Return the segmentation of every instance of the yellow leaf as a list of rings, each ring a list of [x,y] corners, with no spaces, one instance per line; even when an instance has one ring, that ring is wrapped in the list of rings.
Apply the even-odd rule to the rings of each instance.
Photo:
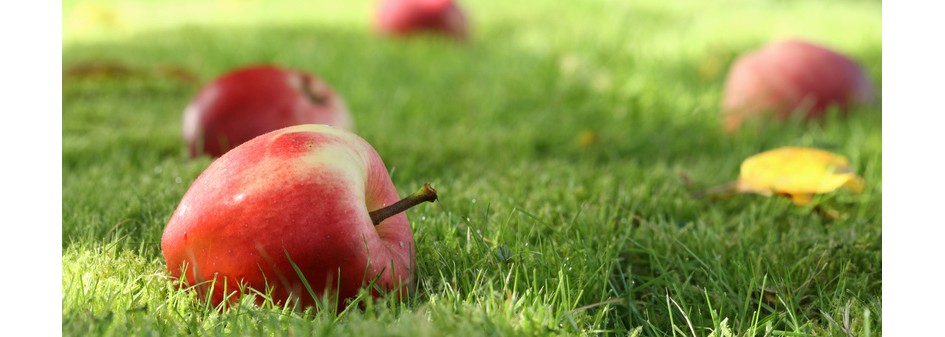
[[[595,132],[588,130],[584,130],[579,134],[577,142],[579,146],[583,147],[587,147],[594,144],[598,142],[598,136]]]
[[[758,154],[748,158],[741,165],[739,179],[736,184],[736,189],[741,192],[748,192],[769,196],[775,194],[788,195],[797,205],[803,205],[810,202],[814,194],[820,194],[832,192],[841,187],[845,187],[857,193],[863,192],[863,180],[855,174],[846,157],[815,148],[793,147],[783,147]]]

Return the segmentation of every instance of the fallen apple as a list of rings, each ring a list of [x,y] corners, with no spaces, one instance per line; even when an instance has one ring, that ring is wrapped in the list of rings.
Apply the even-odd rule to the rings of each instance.
[[[375,24],[381,33],[393,36],[405,36],[424,32],[444,34],[459,40],[465,40],[468,35],[468,22],[463,10],[453,0],[382,0],[378,8]]]
[[[282,303],[294,297],[304,306],[314,306],[320,299],[337,299],[342,307],[343,300],[357,295],[361,287],[373,284],[375,297],[381,294],[378,290],[404,295],[408,292],[414,276],[415,251],[413,235],[404,210],[423,202],[437,200],[436,191],[427,184],[416,193],[400,201],[383,162],[371,145],[353,133],[323,125],[298,125],[270,132],[240,145],[214,161],[190,186],[166,226],[161,243],[162,252],[171,276],[195,287],[200,295],[209,297],[214,304],[233,301],[241,296],[240,287],[264,291],[271,286],[273,300]]]
[[[234,70],[223,75],[201,89],[184,111],[183,134],[191,156],[207,155],[218,157],[229,150],[259,135],[288,126],[303,124],[327,124],[347,130],[352,130],[352,121],[344,100],[321,80],[305,72],[268,65],[255,65]]]
[[[725,114],[724,128],[730,132],[737,130],[746,119],[771,114],[780,119],[785,119],[795,114],[801,114],[801,119],[808,120],[822,117],[831,106],[836,106],[841,114],[846,114],[851,106],[873,100],[875,95],[872,83],[858,64],[848,57],[823,46],[800,40],[785,40],[772,43],[762,49],[744,54],[736,59],[731,67],[725,84],[722,109]]]

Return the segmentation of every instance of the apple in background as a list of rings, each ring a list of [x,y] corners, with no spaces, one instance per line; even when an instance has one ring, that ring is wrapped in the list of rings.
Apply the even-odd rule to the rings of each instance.
[[[379,31],[385,34],[395,36],[404,36],[424,32],[441,33],[459,40],[465,40],[468,36],[468,22],[463,10],[453,0],[380,0],[375,23]]]
[[[288,126],[303,124],[327,124],[347,130],[352,130],[352,121],[344,100],[321,80],[302,71],[287,69],[269,65],[255,65],[233,70],[223,75],[202,88],[184,111],[183,132],[191,157],[207,154],[213,157],[218,157],[235,147],[259,135]]]
[[[420,191],[400,201],[383,162],[371,145],[353,133],[323,125],[298,125],[270,132],[238,146],[217,159],[194,181],[169,220],[162,237],[161,247],[170,275],[195,287],[201,296],[209,295],[214,304],[229,303],[239,297],[238,284],[264,292],[267,285],[273,287],[272,298],[282,304],[290,298],[297,298],[303,306],[313,306],[316,302],[295,270],[293,262],[317,297],[337,293],[340,307],[344,299],[355,296],[362,286],[376,279],[376,286],[387,292],[407,293],[415,271],[415,254],[413,234],[404,211],[419,203],[436,200],[436,192],[427,183]]]
[[[843,114],[853,105],[872,101],[875,95],[872,83],[858,64],[846,56],[820,45],[800,40],[775,41],[762,49],[747,53],[737,58],[731,67],[725,84],[722,108],[725,115],[725,129],[730,132],[737,130],[745,119],[768,113],[772,114],[777,118],[784,119],[799,112],[805,120],[822,117],[830,106],[836,105]]]

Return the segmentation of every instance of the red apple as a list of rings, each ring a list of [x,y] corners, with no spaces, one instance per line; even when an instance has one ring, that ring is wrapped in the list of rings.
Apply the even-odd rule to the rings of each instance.
[[[217,159],[196,179],[185,194],[164,230],[161,246],[171,276],[196,287],[199,294],[210,297],[213,303],[230,302],[239,297],[237,284],[263,292],[270,285],[273,298],[280,303],[295,297],[304,306],[313,306],[318,298],[336,293],[338,301],[355,296],[361,287],[375,280],[375,286],[384,291],[406,294],[413,279],[415,255],[413,234],[404,210],[422,202],[436,200],[436,192],[427,184],[417,193],[400,201],[383,162],[372,146],[355,134],[325,125],[299,125],[270,132],[240,145]],[[312,288],[310,294],[305,282]]]
[[[820,45],[798,40],[785,40],[772,43],[762,49],[747,53],[737,58],[731,67],[725,86],[722,109],[726,115],[725,124],[727,131],[735,131],[747,118],[770,113],[781,120],[799,112],[805,120],[822,117],[830,106],[837,106],[844,115],[852,105],[872,101],[875,94],[872,83],[858,64],[846,56]]]
[[[464,41],[468,35],[468,21],[463,11],[453,0],[382,0],[379,6],[375,24],[382,33],[394,36],[404,36],[422,32],[440,33]]]
[[[328,124],[343,129],[352,130],[351,118],[343,99],[321,80],[305,72],[266,65],[257,65],[234,70],[218,78],[201,89],[184,111],[183,134],[191,156],[195,157],[203,154],[218,157],[233,148],[259,135],[288,126],[303,124]]]

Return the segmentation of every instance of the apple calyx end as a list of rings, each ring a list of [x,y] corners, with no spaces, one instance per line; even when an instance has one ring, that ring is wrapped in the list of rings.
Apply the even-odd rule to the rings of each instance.
[[[405,211],[408,209],[425,202],[434,202],[438,200],[438,196],[436,191],[429,183],[425,183],[418,191],[404,198],[389,206],[373,211],[369,212],[370,217],[374,225],[377,226],[387,218]]]

